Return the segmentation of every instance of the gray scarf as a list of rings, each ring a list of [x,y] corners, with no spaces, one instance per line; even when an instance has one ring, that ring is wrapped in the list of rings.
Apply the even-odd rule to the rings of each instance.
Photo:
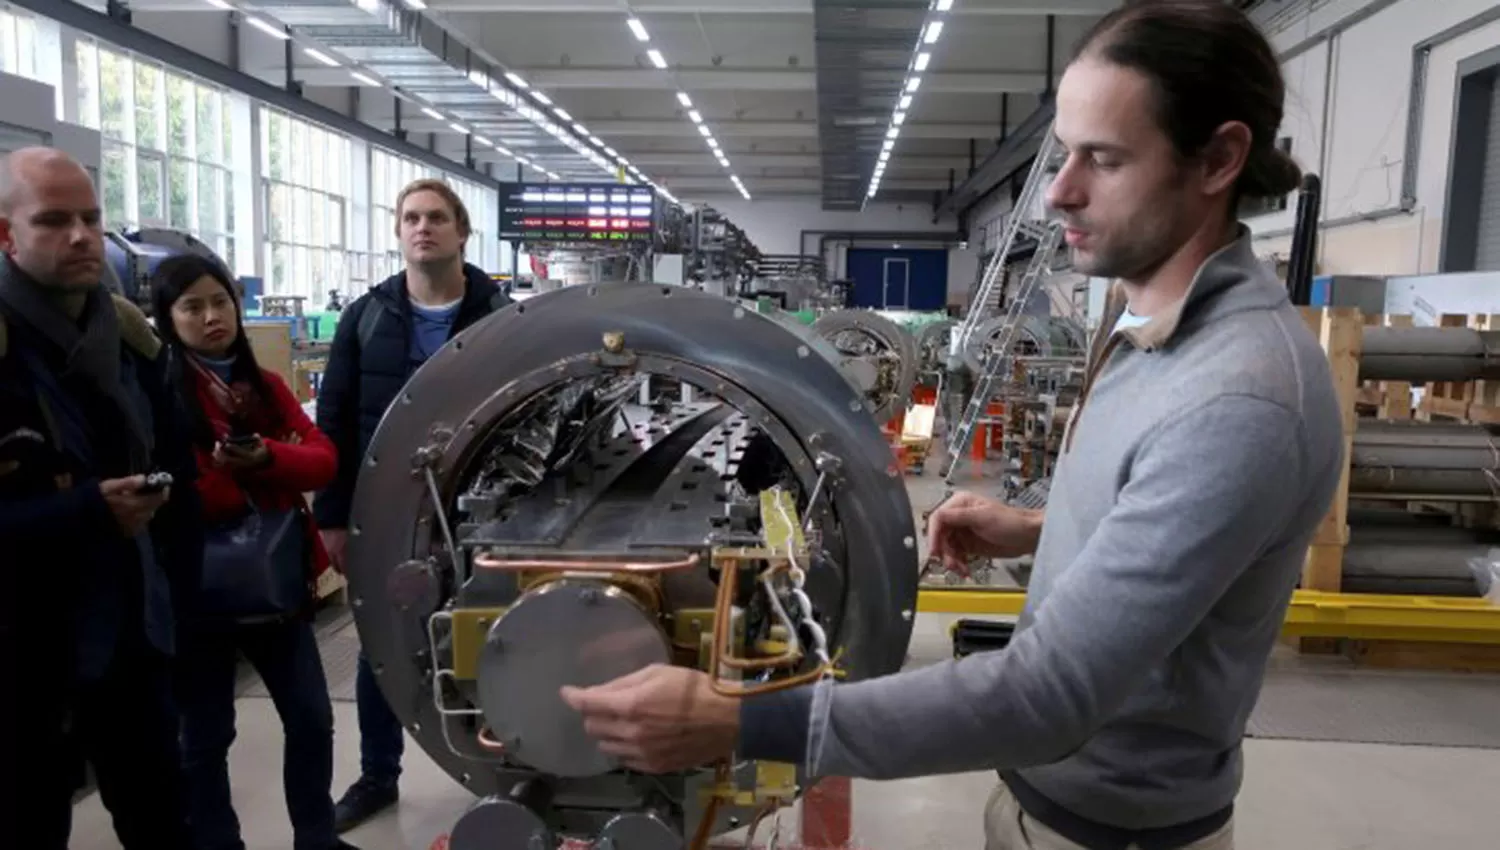
[[[131,473],[149,472],[155,443],[121,378],[122,343],[118,319],[111,297],[103,285],[90,289],[80,318],[82,325],[74,321],[48,296],[43,287],[7,258],[0,254],[0,306],[7,314],[20,320],[33,332],[52,344],[62,356],[64,367],[58,379],[66,386],[80,378],[110,401],[118,410],[128,438]]]

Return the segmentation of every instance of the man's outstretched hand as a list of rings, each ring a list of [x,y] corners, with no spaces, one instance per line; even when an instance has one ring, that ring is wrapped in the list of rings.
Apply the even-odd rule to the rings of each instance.
[[[601,751],[621,759],[625,767],[649,773],[666,773],[700,767],[733,754],[739,735],[739,699],[714,692],[708,674],[688,668],[666,665],[653,665],[632,674],[593,688],[563,687],[560,694],[565,702],[583,715],[586,732],[599,742]]]

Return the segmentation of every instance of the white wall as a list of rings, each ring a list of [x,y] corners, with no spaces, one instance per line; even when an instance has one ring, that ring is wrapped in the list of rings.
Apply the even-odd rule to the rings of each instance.
[[[764,254],[796,254],[816,251],[816,238],[810,235],[805,246],[798,245],[802,231],[890,231],[953,232],[956,226],[951,218],[933,224],[931,206],[924,204],[869,204],[864,211],[828,211],[822,209],[820,199],[813,197],[802,199],[773,199],[745,201],[737,196],[703,198],[701,202],[720,211],[745,232]]]
[[[1414,46],[1495,8],[1493,0],[1301,0],[1266,6],[1262,24],[1279,53],[1325,33],[1327,37],[1282,64],[1288,92],[1282,135],[1293,138],[1293,155],[1306,171],[1319,173],[1323,182],[1322,219],[1326,224],[1319,237],[1319,273],[1383,274],[1430,273],[1438,269],[1452,138],[1456,68],[1461,60],[1500,45],[1500,20],[1434,45],[1428,54],[1426,80],[1419,101],[1420,148],[1416,163],[1415,202],[1410,212],[1392,213],[1401,203]],[[1251,220],[1260,255],[1288,255],[1294,202],[1287,211]],[[1341,31],[1353,15],[1374,11]]]
[[[862,211],[824,211],[818,198],[753,200],[748,202],[735,195],[695,200],[718,210],[746,233],[763,254],[784,254],[817,253],[820,234],[809,231],[849,233],[920,233],[953,234],[958,226],[951,216],[933,223],[931,206],[924,204],[871,203]],[[949,251],[948,278],[948,303],[961,303],[977,272],[978,252],[972,247],[952,246]],[[847,244],[831,244],[824,259],[831,275],[843,275]],[[887,245],[905,244],[920,248],[919,242],[886,239]],[[801,236],[808,231],[805,244],[801,244]]]

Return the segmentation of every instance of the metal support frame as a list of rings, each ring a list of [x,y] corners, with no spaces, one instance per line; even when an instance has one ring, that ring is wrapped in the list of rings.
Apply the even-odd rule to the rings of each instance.
[[[355,119],[202,56],[184,47],[75,3],[55,0],[9,0],[10,4],[91,35],[118,47],[135,52],[245,95],[270,106],[290,112],[335,130],[446,172],[478,183],[487,188],[499,190],[499,182],[487,175]]]

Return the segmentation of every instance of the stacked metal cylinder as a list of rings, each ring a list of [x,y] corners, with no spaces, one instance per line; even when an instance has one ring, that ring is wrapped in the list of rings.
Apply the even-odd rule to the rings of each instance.
[[[1484,558],[1492,547],[1500,545],[1500,533],[1489,527],[1460,527],[1447,515],[1413,509],[1413,503],[1457,503],[1492,506],[1500,502],[1500,428],[1475,423],[1373,420],[1361,419],[1353,441],[1349,488],[1351,533],[1343,564],[1343,590],[1353,592],[1478,596],[1469,564],[1471,558]],[[1500,332],[1430,327],[1371,327],[1364,330],[1359,376],[1363,381],[1452,382],[1500,379]]]

